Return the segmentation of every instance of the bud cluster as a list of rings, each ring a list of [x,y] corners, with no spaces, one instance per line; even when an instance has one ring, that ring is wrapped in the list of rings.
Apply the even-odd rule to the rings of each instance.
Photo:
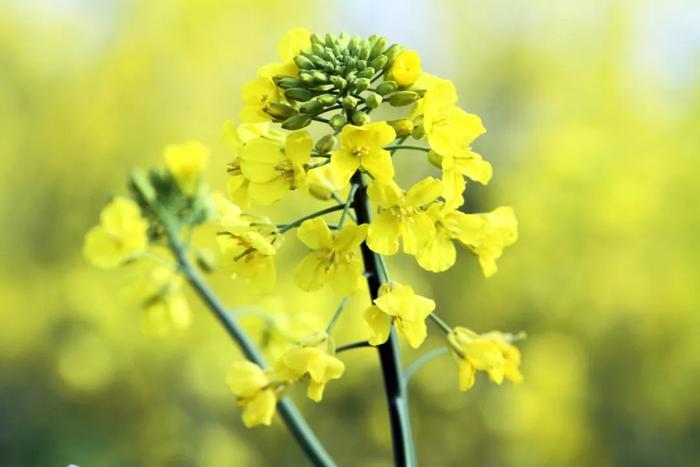
[[[342,33],[338,35],[327,34],[323,37],[311,34],[311,49],[302,51],[293,58],[299,70],[298,77],[283,75],[274,76],[273,81],[288,102],[269,103],[264,110],[276,121],[281,122],[283,129],[297,130],[307,126],[325,112],[339,111],[326,120],[333,128],[338,129],[349,123],[361,125],[371,122],[369,112],[386,102],[393,106],[403,106],[415,103],[425,91],[403,89],[396,81],[389,79],[390,69],[397,56],[403,51],[403,47],[397,44],[389,45],[386,38],[376,35],[363,39]],[[381,79],[380,83],[373,87],[374,83]]]

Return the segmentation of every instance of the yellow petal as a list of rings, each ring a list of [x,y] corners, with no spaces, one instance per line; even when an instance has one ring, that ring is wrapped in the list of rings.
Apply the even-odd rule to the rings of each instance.
[[[399,239],[401,231],[401,221],[389,211],[386,210],[379,213],[372,221],[368,228],[367,235],[367,244],[369,248],[378,253],[385,255],[393,255],[398,251],[399,245]],[[433,224],[428,218],[428,223],[432,228]]]
[[[410,346],[415,349],[419,348],[426,338],[427,336],[427,328],[424,319],[409,320],[399,319],[397,325],[398,329],[405,337]]]
[[[324,248],[330,249],[333,244],[333,236],[326,222],[322,218],[319,217],[307,220],[302,223],[297,230],[297,236],[307,247],[313,250]]]
[[[360,159],[343,149],[340,149],[333,152],[331,156],[331,162],[330,164],[334,174],[335,174],[337,183],[342,186],[348,183],[350,179],[360,165]]]
[[[361,163],[362,168],[375,178],[383,181],[390,180],[394,175],[394,168],[389,151],[383,150],[374,150],[361,157]]]
[[[374,180],[368,184],[367,193],[371,201],[386,209],[399,205],[401,203],[402,191],[398,185],[392,180],[384,181]]]
[[[443,189],[441,181],[432,177],[427,177],[410,188],[406,195],[406,204],[411,207],[420,207],[430,203],[438,198],[442,193]]]
[[[267,389],[258,393],[245,403],[243,414],[243,420],[245,427],[250,428],[259,425],[264,425],[269,426],[274,415],[277,401],[274,391]]]
[[[295,269],[294,276],[295,282],[302,290],[309,291],[314,291],[320,289],[328,280],[329,276],[327,267],[328,265],[326,258],[320,252],[312,252],[302,259]]]
[[[341,254],[355,250],[365,239],[367,234],[368,225],[364,224],[360,225],[348,224],[341,231],[337,233],[333,245],[333,249]]]
[[[296,163],[302,165],[306,163],[310,160],[310,156],[313,144],[313,140],[307,130],[301,130],[300,131],[296,131],[288,135],[285,144],[285,154],[287,158]]]
[[[437,272],[441,272],[446,270],[453,266],[456,260],[456,250],[447,232],[442,229],[437,229],[436,234],[424,247],[422,251],[418,253],[416,257],[420,266],[428,271]]]
[[[287,32],[279,41],[277,47],[277,52],[280,59],[284,62],[291,62],[295,56],[299,54],[303,50],[308,50],[311,48],[310,37],[310,32],[304,28],[294,28]]]
[[[370,344],[375,346],[382,344],[388,340],[390,333],[390,319],[380,308],[375,305],[373,305],[366,309],[363,316],[366,323],[370,329],[370,336],[368,340]]]
[[[330,284],[337,295],[342,296],[350,296],[362,290],[365,284],[365,280],[363,274],[363,265],[358,257],[348,262],[342,262],[338,264],[329,277]]]
[[[401,233],[403,244],[403,253],[415,255],[422,251],[426,244],[434,237],[436,230],[433,222],[427,214],[423,213],[417,213],[401,224],[402,228]]]
[[[282,199],[290,190],[290,185],[288,180],[283,177],[277,177],[265,183],[257,183],[251,182],[248,189],[249,195],[252,200],[262,205],[270,205]]]
[[[226,380],[229,387],[235,396],[240,397],[249,397],[258,391],[269,383],[269,381],[263,370],[258,365],[246,360],[240,360],[233,363]]]
[[[460,391],[466,391],[473,387],[475,380],[475,373],[476,371],[474,367],[469,361],[465,360],[458,360],[459,383],[459,387]]]

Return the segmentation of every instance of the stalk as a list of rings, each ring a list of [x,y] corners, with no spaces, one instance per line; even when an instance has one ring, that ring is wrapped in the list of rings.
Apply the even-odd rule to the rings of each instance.
[[[225,307],[214,293],[203,280],[187,257],[186,250],[178,238],[172,226],[164,225],[170,246],[176,258],[180,271],[202,300],[212,312],[249,360],[263,368],[267,366],[262,355],[231,314],[227,312]],[[287,398],[282,398],[277,404],[277,409],[286,427],[304,452],[311,464],[317,467],[335,467],[335,463],[315,435],[292,401]]]
[[[377,347],[383,376],[388,407],[395,465],[399,467],[408,466],[415,466],[415,450],[411,430],[411,425],[405,388],[403,381],[396,331],[392,325],[390,336],[387,342]],[[377,299],[381,283],[388,279],[381,274],[380,258],[363,242],[361,249],[371,300]],[[358,170],[353,176],[352,181],[357,187],[353,204],[358,224],[370,223],[371,219],[369,200],[366,193],[366,185],[361,174]]]

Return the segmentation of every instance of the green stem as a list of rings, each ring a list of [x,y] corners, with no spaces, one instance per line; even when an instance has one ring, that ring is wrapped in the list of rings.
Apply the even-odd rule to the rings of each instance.
[[[338,353],[357,348],[369,347],[373,347],[370,345],[368,341],[355,341],[357,342],[353,342],[346,344],[345,344],[336,348],[336,353]]]
[[[406,393],[403,381],[397,337],[395,328],[392,326],[389,339],[383,344],[377,346],[384,382],[390,421],[395,466],[415,466],[416,460]],[[362,242],[361,249],[371,300],[377,299],[382,282],[381,269],[379,256],[369,249],[366,242]],[[371,218],[369,200],[366,193],[366,185],[361,173],[357,171],[353,176],[352,182],[358,186],[355,196],[354,207],[358,224],[371,223]]]
[[[279,233],[282,234],[293,228],[297,227],[307,220],[324,215],[330,213],[345,209],[345,204],[340,204],[338,205],[332,206],[312,213],[308,215],[298,219],[290,223],[282,225],[280,228]]]
[[[344,297],[334,313],[326,329],[326,334],[330,335],[336,323],[343,311],[349,300],[349,297]]]
[[[444,332],[449,334],[452,330],[450,326],[443,320],[437,315],[435,313],[431,313],[428,317],[444,331]]]
[[[441,347],[427,353],[420,357],[406,369],[403,382],[407,384],[410,379],[417,370],[425,364],[431,360],[441,355],[445,354],[449,351],[447,347]]]
[[[399,145],[393,145],[385,146],[384,149],[386,150],[395,151],[401,149],[422,150],[420,151],[428,152],[431,150],[430,148],[421,146],[413,145],[405,145],[401,144]]]
[[[214,293],[201,278],[187,256],[186,250],[180,242],[173,227],[163,222],[170,246],[177,260],[181,272],[202,300],[206,304],[240,348],[247,359],[263,368],[267,367],[264,359],[252,341],[244,332],[234,317],[226,311],[225,307]],[[278,411],[283,421],[312,464],[319,467],[336,466],[334,462],[297,409],[293,402],[286,398],[282,398],[277,404]]]
[[[341,214],[341,216],[337,224],[339,229],[343,226],[345,219],[349,214],[351,212],[349,211],[353,200],[355,192],[357,191],[358,185],[352,184],[347,199],[344,203],[344,208]]]

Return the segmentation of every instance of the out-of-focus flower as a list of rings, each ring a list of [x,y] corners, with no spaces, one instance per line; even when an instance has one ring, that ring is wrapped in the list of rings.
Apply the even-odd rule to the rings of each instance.
[[[341,295],[346,296],[351,295],[362,289],[364,282],[362,261],[357,250],[366,237],[367,225],[347,225],[338,233],[332,233],[323,219],[315,218],[303,222],[297,232],[299,239],[309,248],[313,251],[303,258],[297,267],[294,274],[295,280],[298,286],[305,291],[312,291],[320,289],[325,283],[329,282],[335,291]]]
[[[85,257],[96,266],[103,268],[113,268],[121,264],[132,256],[145,250],[148,244],[148,223],[142,216],[139,206],[132,200],[118,196],[104,208],[100,215],[100,224],[89,230],[86,235],[83,252]]]
[[[374,304],[365,311],[364,318],[371,331],[369,342],[373,345],[379,345],[385,342],[389,337],[391,323],[395,324],[399,332],[405,336],[410,346],[417,349],[423,342],[427,335],[425,320],[435,309],[435,302],[431,299],[416,294],[411,286],[401,284],[394,282],[382,285],[379,292],[379,297],[374,300]]]
[[[270,425],[275,412],[277,400],[277,395],[269,374],[253,363],[248,361],[236,361],[227,375],[227,383],[243,410],[242,420],[245,426],[249,428],[259,425]]]
[[[449,348],[458,365],[459,371],[459,387],[461,391],[466,391],[474,385],[476,370],[486,371],[493,382],[499,384],[503,381],[504,377],[516,383],[522,381],[522,376],[519,370],[520,352],[506,340],[507,335],[499,332],[493,332],[480,335],[469,329],[462,327],[455,327],[448,336]]]
[[[331,164],[343,186],[347,182],[359,167],[369,173],[372,177],[382,180],[390,180],[394,175],[394,169],[389,151],[382,149],[396,138],[395,130],[385,122],[376,122],[360,126],[348,125],[344,127],[340,134],[340,148],[332,153]]]
[[[335,348],[334,340],[325,333],[315,333],[305,339],[302,343],[291,348],[282,355],[275,368],[282,379],[299,380],[308,375],[309,381],[307,392],[307,396],[317,402],[321,401],[326,384],[333,379],[338,379],[344,374],[345,364],[334,356]]]
[[[398,251],[400,238],[402,240],[404,254],[416,254],[419,250],[435,233],[434,224],[429,216],[421,209],[426,205],[436,200],[442,192],[441,182],[429,176],[412,187],[405,194],[393,180],[387,183],[377,181],[370,184],[368,188],[369,199],[380,207],[379,213],[372,221],[368,229],[367,244],[375,252],[386,255],[393,255]]]
[[[196,141],[192,141],[177,145],[169,145],[165,147],[164,156],[166,165],[171,174],[175,177],[183,193],[191,195],[197,190],[201,175],[204,168],[209,157],[209,151],[206,146]]]

